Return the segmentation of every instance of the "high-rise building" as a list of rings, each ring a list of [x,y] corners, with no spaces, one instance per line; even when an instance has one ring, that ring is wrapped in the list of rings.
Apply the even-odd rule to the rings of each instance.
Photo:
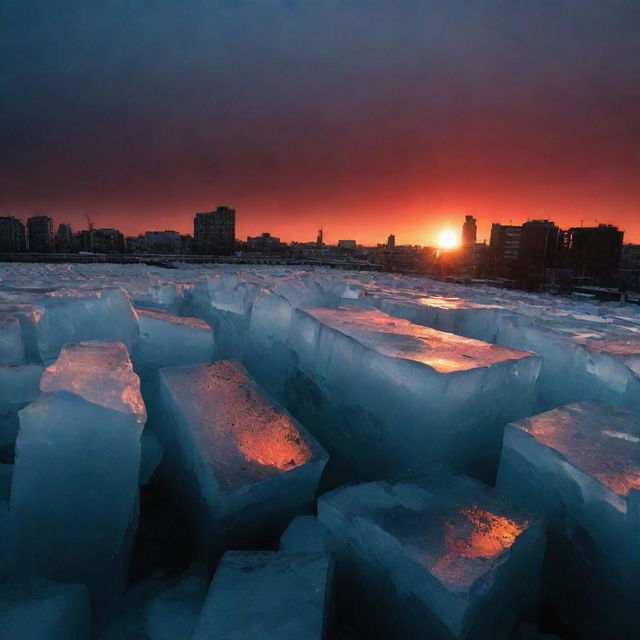
[[[24,252],[26,249],[25,232],[25,228],[22,222],[13,216],[4,216],[0,218],[0,252]]]
[[[68,253],[74,251],[74,238],[71,225],[66,223],[60,223],[56,234],[54,243],[56,251],[60,253]]]
[[[545,220],[531,220],[522,225],[519,247],[517,266],[517,278],[521,286],[530,289],[537,289],[544,280],[545,269],[554,266],[557,257],[561,239],[560,230],[552,221]]]
[[[235,239],[235,228],[236,210],[223,206],[218,206],[216,210],[212,212],[196,213],[194,220],[194,248],[197,253],[219,255],[230,255],[234,253]]]
[[[476,244],[477,230],[477,222],[475,218],[471,215],[467,215],[463,224],[462,231],[462,247],[471,247]]]
[[[560,230],[553,222],[546,220],[532,220],[522,224],[518,256],[518,261],[520,268],[532,272],[541,273],[544,268],[552,266],[556,258],[559,246]]]
[[[522,228],[518,226],[493,223],[491,231],[489,250],[491,269],[495,275],[510,277],[514,275],[516,265],[518,258]]]
[[[617,270],[619,265],[622,251],[624,232],[611,225],[601,224],[597,227],[573,227],[565,232],[564,246],[567,264],[575,270],[576,275],[598,278],[609,276]]]
[[[321,226],[320,228],[317,235],[316,242],[316,248],[321,251],[324,245],[323,240],[323,229]]]
[[[387,242],[387,248],[391,249],[395,248],[395,236],[394,234],[390,234],[388,237]]]
[[[54,246],[53,222],[51,218],[47,216],[34,216],[27,219],[28,243],[29,251],[43,253],[52,251]]]

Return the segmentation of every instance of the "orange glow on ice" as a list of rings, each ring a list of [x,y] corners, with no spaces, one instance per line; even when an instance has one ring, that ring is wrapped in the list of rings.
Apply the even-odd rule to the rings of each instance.
[[[242,455],[248,460],[262,465],[274,467],[281,471],[288,471],[310,461],[312,453],[308,445],[296,430],[290,419],[283,415],[258,430],[244,430],[236,435],[236,441]]]
[[[465,562],[460,562],[460,558],[469,559],[493,559],[511,546],[519,535],[528,527],[528,520],[517,523],[505,517],[494,514],[475,506],[461,508],[457,511],[473,527],[469,533],[465,522],[445,520],[445,547],[447,551],[432,567],[433,574],[444,582],[471,586],[477,574],[469,569]]]

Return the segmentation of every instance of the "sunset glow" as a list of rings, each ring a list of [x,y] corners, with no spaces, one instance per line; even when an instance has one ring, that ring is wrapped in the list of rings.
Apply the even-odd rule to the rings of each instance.
[[[439,234],[438,239],[438,244],[439,248],[444,249],[451,249],[455,248],[458,244],[458,239],[456,235],[453,231],[449,230],[444,230]]]

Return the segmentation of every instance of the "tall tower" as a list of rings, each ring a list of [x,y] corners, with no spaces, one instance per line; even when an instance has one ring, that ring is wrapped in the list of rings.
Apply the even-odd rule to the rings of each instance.
[[[387,248],[391,249],[395,248],[395,236],[394,234],[390,234],[388,237],[387,242]]]
[[[476,244],[477,227],[476,220],[472,215],[465,216],[465,221],[462,228],[462,247],[470,247]]]
[[[235,232],[236,210],[224,206],[220,206],[213,212],[196,213],[194,220],[194,247],[198,253],[218,255],[233,255],[235,243]]]
[[[54,241],[53,226],[53,222],[51,218],[47,216],[34,216],[27,219],[27,223],[29,251],[34,252],[49,252],[53,250]]]
[[[322,225],[318,231],[316,242],[316,247],[318,250],[322,250],[323,246],[323,230]]]

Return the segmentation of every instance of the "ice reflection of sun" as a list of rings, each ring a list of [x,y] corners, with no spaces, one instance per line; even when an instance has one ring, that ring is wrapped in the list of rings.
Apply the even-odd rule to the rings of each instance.
[[[490,559],[496,557],[503,551],[511,546],[519,534],[528,527],[528,521],[517,523],[505,517],[493,514],[476,506],[459,509],[459,514],[469,521],[473,527],[470,532],[465,531],[466,527],[462,526],[460,521],[445,521],[445,554],[439,558],[432,568],[433,573],[440,579],[449,583],[454,583],[470,586],[473,580],[474,571],[469,571],[464,562],[459,562],[460,558],[473,559]]]
[[[302,465],[310,460],[312,455],[310,447],[297,431],[289,419],[284,415],[263,425],[261,429],[247,429],[236,434],[237,445],[244,457],[248,460],[266,466],[274,467],[280,471],[287,471]]]

